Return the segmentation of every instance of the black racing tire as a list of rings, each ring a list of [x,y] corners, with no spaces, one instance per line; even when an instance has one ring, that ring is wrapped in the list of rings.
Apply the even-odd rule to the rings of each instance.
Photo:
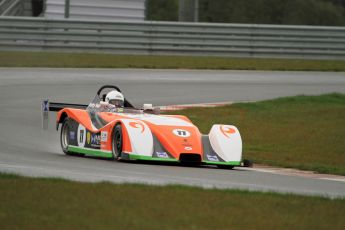
[[[65,118],[62,124],[60,135],[60,142],[62,150],[66,155],[71,155],[71,152],[68,151],[69,137],[69,122],[70,118],[66,117],[68,118]]]
[[[121,158],[123,143],[123,139],[122,126],[119,122],[118,124],[116,124],[113,130],[112,137],[112,158],[118,160],[122,159]]]
[[[230,170],[234,168],[234,166],[232,165],[217,165],[218,168],[223,169],[229,169]]]
[[[253,161],[246,159],[244,159],[243,162],[243,167],[253,167]]]

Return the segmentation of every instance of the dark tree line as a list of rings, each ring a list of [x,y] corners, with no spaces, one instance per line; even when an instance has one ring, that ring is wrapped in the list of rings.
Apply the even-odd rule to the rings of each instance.
[[[199,0],[199,21],[204,22],[218,22],[241,23],[274,24],[309,25],[326,25],[341,26],[345,25],[345,0]],[[148,20],[155,20],[178,21],[178,4],[179,0],[148,0],[147,17]]]

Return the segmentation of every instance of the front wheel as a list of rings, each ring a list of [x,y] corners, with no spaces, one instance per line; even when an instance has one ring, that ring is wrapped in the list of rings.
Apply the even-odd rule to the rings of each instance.
[[[114,128],[112,136],[112,155],[113,159],[115,159],[119,160],[121,157],[122,150],[123,144],[123,139],[122,128],[121,124],[117,124]]]
[[[63,121],[60,136],[60,140],[62,151],[67,155],[71,155],[71,152],[68,151],[69,139],[69,118],[67,118]]]

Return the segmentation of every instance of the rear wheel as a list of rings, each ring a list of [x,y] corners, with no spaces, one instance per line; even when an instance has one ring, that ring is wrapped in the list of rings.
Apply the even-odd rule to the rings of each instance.
[[[60,141],[62,150],[65,154],[70,155],[71,155],[71,152],[68,151],[69,139],[69,118],[67,118],[63,121],[60,136]]]
[[[122,128],[121,124],[117,124],[114,128],[112,136],[112,157],[115,159],[119,160],[121,157],[122,149],[123,145],[123,141]]]

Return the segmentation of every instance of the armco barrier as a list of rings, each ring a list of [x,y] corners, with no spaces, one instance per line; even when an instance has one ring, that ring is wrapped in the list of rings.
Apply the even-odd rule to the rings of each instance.
[[[210,56],[251,57],[288,58],[317,59],[345,59],[345,27],[288,26],[274,25],[195,23],[161,22],[154,21],[136,22],[95,21],[63,19],[63,20],[21,17],[0,17],[0,50],[23,50],[77,52],[133,54]]]

